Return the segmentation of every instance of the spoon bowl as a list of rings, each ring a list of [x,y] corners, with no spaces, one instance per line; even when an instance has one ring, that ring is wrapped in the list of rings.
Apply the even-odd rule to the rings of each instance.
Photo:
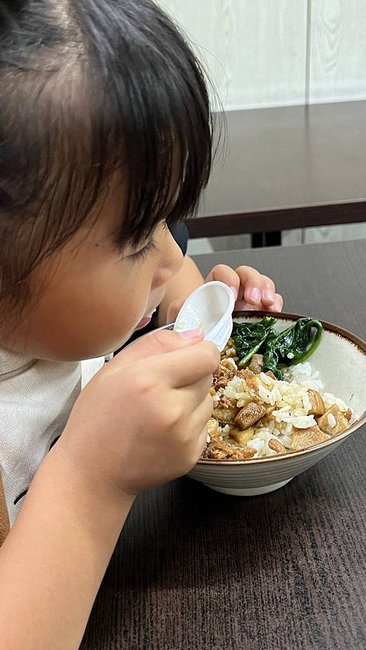
[[[201,327],[204,333],[204,339],[212,342],[222,351],[231,335],[232,325],[232,314],[235,303],[235,297],[232,290],[225,284],[219,281],[213,281],[202,285],[189,296],[183,305],[178,315],[173,330],[181,332]]]

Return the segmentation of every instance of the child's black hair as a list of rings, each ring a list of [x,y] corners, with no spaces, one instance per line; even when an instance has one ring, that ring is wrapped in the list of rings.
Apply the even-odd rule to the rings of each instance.
[[[128,184],[126,212],[121,205],[121,226],[115,242],[120,245],[127,241],[138,242],[147,236],[160,219],[175,220],[193,213],[210,172],[212,137],[208,95],[201,69],[193,53],[171,20],[150,0],[0,0],[0,295],[16,302],[28,292],[27,281],[32,271],[39,263],[69,240],[85,221],[99,198],[103,196],[115,171],[120,169]]]

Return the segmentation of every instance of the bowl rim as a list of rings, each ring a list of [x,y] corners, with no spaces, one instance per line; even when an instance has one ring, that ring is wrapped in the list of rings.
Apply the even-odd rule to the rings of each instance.
[[[359,418],[345,431],[341,434],[303,450],[292,451],[285,454],[281,454],[260,458],[255,458],[238,461],[206,459],[199,459],[196,464],[200,465],[213,466],[241,466],[283,461],[308,454],[327,447],[346,438],[352,433],[366,423],[366,407],[363,415]],[[331,332],[347,340],[352,344],[359,349],[362,354],[366,357],[366,341],[343,327],[322,319],[317,319],[323,326],[325,331]],[[297,320],[300,318],[308,318],[309,316],[287,312],[272,312],[260,310],[250,310],[246,311],[233,311],[233,318],[261,318],[265,316],[273,316],[280,320]]]

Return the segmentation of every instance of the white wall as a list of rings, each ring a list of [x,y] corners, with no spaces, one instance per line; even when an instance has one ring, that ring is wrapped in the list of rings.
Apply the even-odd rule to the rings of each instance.
[[[311,4],[310,37],[310,76],[309,91],[310,101],[317,102],[356,100],[366,98],[366,0],[312,0]]]
[[[304,103],[308,99],[312,102],[337,101],[366,98],[366,0],[158,0],[159,4],[169,12],[189,37],[210,75],[226,109],[247,108]]]

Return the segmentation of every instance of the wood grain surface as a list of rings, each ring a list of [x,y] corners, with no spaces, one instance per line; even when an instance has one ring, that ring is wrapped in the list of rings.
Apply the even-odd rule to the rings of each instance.
[[[220,495],[191,480],[184,478],[140,495],[129,517],[98,595],[82,646],[82,650],[360,650],[366,646],[366,483],[365,479],[366,433],[365,429],[355,433],[335,452],[277,492],[257,497],[242,498]],[[197,259],[204,273],[219,261],[235,266],[241,263],[252,264],[274,277],[285,298],[285,310],[308,314],[335,322],[365,338],[366,241],[205,255]]]
[[[189,220],[190,236],[199,237],[290,229],[302,227],[366,221],[366,101],[314,105],[307,107],[289,107],[227,112],[225,128],[221,115],[217,116],[218,129],[226,132],[226,148],[222,147],[219,151],[207,189],[203,196],[198,218]]]
[[[365,70],[366,66],[366,3],[362,0],[199,0],[158,0],[160,5],[168,11],[188,35],[200,59],[204,64],[226,110],[255,108],[291,104],[357,100],[366,98]],[[211,94],[215,105],[215,92]]]
[[[186,33],[208,73],[213,84],[212,99],[215,107],[217,92],[225,109],[250,108],[276,105],[304,103],[305,97],[307,0],[198,0],[159,0],[159,4],[168,11]]]
[[[366,3],[362,0],[311,0],[311,17],[309,38],[310,42],[309,96],[310,102],[366,99],[366,41],[365,37],[366,23]]]

